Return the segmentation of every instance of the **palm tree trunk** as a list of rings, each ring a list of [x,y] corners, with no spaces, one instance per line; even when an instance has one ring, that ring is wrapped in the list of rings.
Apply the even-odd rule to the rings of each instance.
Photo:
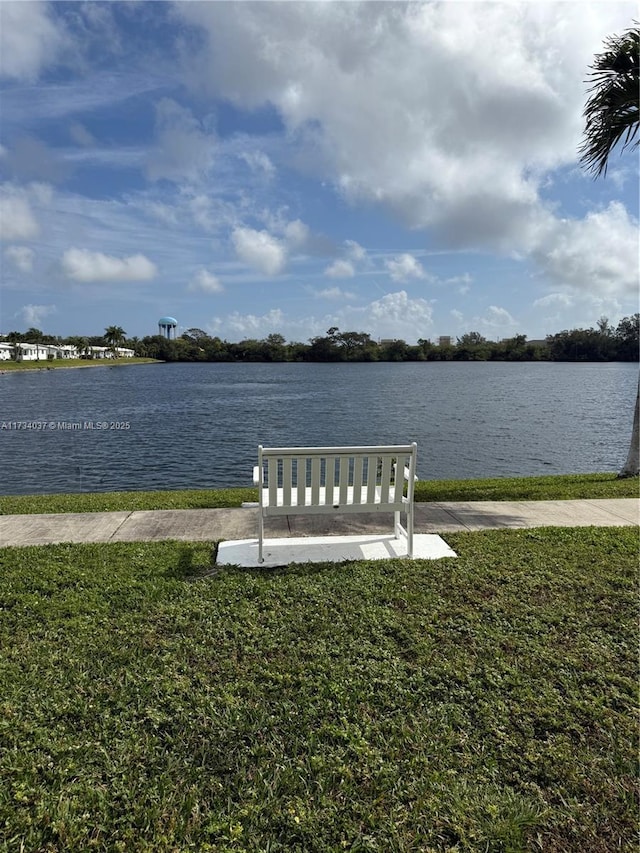
[[[637,476],[640,472],[640,435],[639,431],[640,427],[640,381],[639,379],[638,391],[636,399],[631,441],[626,462],[617,477],[622,478]]]

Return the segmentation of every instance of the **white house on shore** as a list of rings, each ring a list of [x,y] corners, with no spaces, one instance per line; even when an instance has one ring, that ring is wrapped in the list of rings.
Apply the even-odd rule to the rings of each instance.
[[[14,344],[0,341],[0,361],[7,361],[14,358],[18,361],[46,361],[54,359],[76,359],[81,357],[76,346],[70,345],[37,344],[24,342]],[[132,358],[135,354],[133,349],[121,347],[114,348],[103,346],[88,346],[85,353],[89,358],[98,359],[123,358]]]
[[[77,358],[77,351],[74,346],[66,345],[36,344],[24,342],[15,344],[16,360],[23,361]],[[14,345],[10,345],[12,349]]]
[[[87,348],[94,359],[106,359],[116,357],[120,358],[125,357],[134,357],[134,350],[132,349],[120,347],[115,347],[115,357],[114,354],[114,348],[102,346],[91,346]]]
[[[51,355],[55,358],[61,358],[66,359],[79,357],[78,351],[76,347],[72,345],[46,345],[48,355]]]
[[[21,361],[26,361],[47,360],[48,355],[47,348],[44,344],[35,344],[23,342],[16,344],[16,360]]]

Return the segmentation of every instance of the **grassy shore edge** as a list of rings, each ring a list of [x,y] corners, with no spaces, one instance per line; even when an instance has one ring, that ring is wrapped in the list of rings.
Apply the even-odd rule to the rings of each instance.
[[[106,367],[115,367],[145,364],[154,364],[165,363],[157,359],[142,357],[106,359],[68,359],[32,361],[21,362],[7,361],[0,362],[0,373],[40,370]]]
[[[630,498],[639,497],[639,478],[619,479],[612,473],[594,473],[535,477],[478,479],[470,480],[423,480],[416,483],[415,498],[417,502],[503,500],[548,500]],[[40,495],[16,495],[0,496],[0,515],[17,514],[62,513],[177,509],[227,508],[240,507],[243,502],[257,501],[257,491],[254,487],[189,490],[81,493]]]

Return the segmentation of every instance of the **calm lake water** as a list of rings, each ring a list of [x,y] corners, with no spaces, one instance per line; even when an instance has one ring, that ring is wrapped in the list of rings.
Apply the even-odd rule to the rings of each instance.
[[[626,459],[639,366],[632,364],[499,363],[440,362],[388,364],[174,364],[19,372],[0,374],[0,493],[9,494],[250,486],[258,445],[340,445],[418,443],[418,474],[421,479],[458,478],[617,471]],[[24,422],[35,425],[33,429],[15,428]]]

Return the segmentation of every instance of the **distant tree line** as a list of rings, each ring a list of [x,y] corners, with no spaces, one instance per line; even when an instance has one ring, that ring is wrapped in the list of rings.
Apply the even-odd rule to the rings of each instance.
[[[229,342],[197,328],[190,328],[178,338],[171,340],[159,335],[128,339],[122,327],[109,327],[103,336],[61,338],[46,335],[33,328],[24,333],[12,332],[5,337],[9,341],[76,345],[81,353],[89,346],[116,345],[132,348],[138,356],[170,361],[235,362],[325,362],[484,361],[638,361],[640,345],[640,313],[622,319],[614,328],[605,317],[598,321],[597,328],[565,330],[546,337],[544,341],[530,342],[524,334],[496,342],[488,340],[477,331],[468,332],[449,345],[436,344],[421,338],[414,346],[402,340],[374,341],[367,332],[342,331],[332,326],[325,335],[311,338],[308,343],[286,341],[281,334],[273,333],[262,339],[248,339],[238,342]]]

